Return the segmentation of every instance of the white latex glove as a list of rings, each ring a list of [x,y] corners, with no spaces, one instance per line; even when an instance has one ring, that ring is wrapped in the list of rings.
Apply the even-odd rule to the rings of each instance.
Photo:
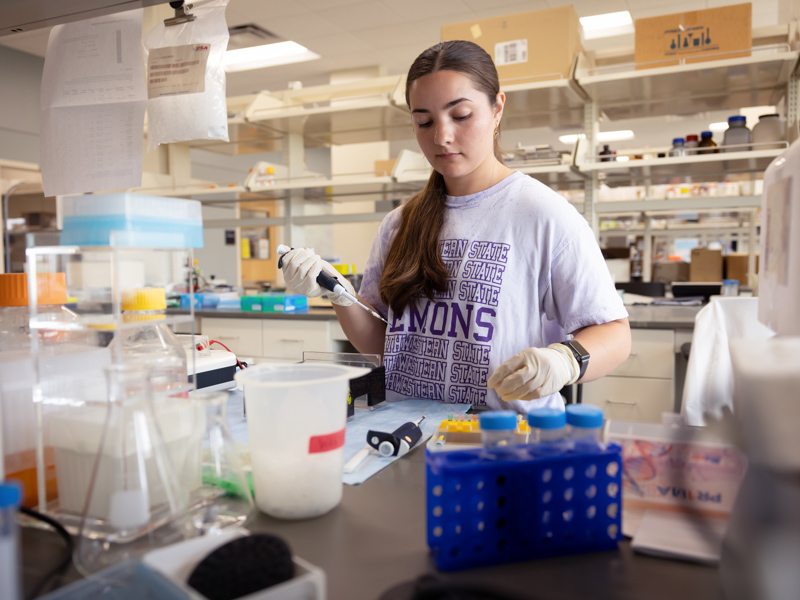
[[[336,279],[349,294],[356,295],[353,286],[328,263],[308,249],[298,248],[289,251],[283,257],[283,271],[287,286],[299,293],[308,297],[326,296],[333,303],[343,306],[351,305],[352,301],[320,286],[315,280],[322,270]]]
[[[489,388],[495,389],[502,399],[507,402],[518,399],[527,400],[542,398],[557,392],[563,387],[576,381],[580,373],[580,366],[570,350],[562,344],[552,344],[546,348],[529,348],[512,357],[497,368],[487,382]]]

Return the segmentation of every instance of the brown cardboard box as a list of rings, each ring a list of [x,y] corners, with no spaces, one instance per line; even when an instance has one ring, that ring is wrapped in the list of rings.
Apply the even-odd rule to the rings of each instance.
[[[749,285],[748,276],[748,253],[732,253],[724,256],[724,278],[738,280],[741,287]],[[759,256],[757,254],[756,259],[756,273],[758,273]]]
[[[685,282],[689,281],[690,271],[690,267],[689,263],[682,261],[667,261],[663,262],[657,262],[653,264],[652,275],[652,281],[657,282],[671,283],[676,282]]]
[[[375,176],[391,176],[397,159],[389,159],[387,160],[375,160],[374,162]]]
[[[573,7],[569,5],[555,8],[443,25],[441,30],[442,40],[469,40],[479,45],[491,55],[497,67],[500,81],[503,85],[556,78],[560,75],[566,78],[570,77],[574,56],[582,49],[578,16]]]
[[[721,282],[723,274],[723,259],[721,250],[712,250],[704,248],[696,248],[691,251],[690,273],[689,278],[689,282]]]
[[[752,49],[751,3],[721,7],[635,20],[635,60],[638,68],[651,68],[678,64],[678,60],[647,65],[640,64],[668,60],[674,58],[687,58],[686,63],[748,56],[749,52],[722,54]]]

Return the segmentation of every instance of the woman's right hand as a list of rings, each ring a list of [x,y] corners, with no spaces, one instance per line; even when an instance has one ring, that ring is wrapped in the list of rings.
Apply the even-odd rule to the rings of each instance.
[[[343,277],[328,263],[308,249],[302,248],[297,248],[291,250],[283,256],[283,271],[287,286],[300,294],[310,297],[317,297],[326,295],[331,302],[344,306],[351,305],[351,301],[322,287],[315,280],[322,270],[336,279],[351,295],[356,295],[352,285]]]

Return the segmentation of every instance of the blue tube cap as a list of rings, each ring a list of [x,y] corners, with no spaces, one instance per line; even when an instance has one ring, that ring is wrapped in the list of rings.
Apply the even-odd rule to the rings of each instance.
[[[530,428],[547,429],[556,429],[564,427],[566,423],[566,413],[557,409],[545,408],[537,408],[529,411],[527,417]]]
[[[594,406],[582,404],[576,405],[568,405],[566,408],[566,419],[568,424],[572,426],[587,428],[599,428],[603,426],[603,410]]]
[[[672,142],[674,144],[681,143],[681,144],[685,143],[685,139],[683,138],[674,138]]]
[[[2,483],[0,483],[0,508],[7,508],[11,507],[16,508],[20,505],[22,497],[22,487],[20,483],[14,480],[6,480]]]
[[[723,285],[728,285],[739,284],[739,281],[734,279],[723,279],[722,281]]]
[[[728,119],[728,123],[741,122],[743,123],[747,121],[745,116],[737,115],[733,115],[735,116],[730,116]]]
[[[489,411],[480,414],[480,428],[486,430],[515,430],[517,426],[517,413],[513,411]]]

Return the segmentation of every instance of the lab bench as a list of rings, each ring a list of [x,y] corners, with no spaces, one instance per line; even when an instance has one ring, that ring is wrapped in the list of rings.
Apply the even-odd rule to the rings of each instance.
[[[636,305],[627,307],[632,331],[632,348],[629,358],[613,372],[600,380],[583,385],[583,402],[601,406],[609,418],[645,422],[661,422],[662,412],[680,411],[687,358],[681,350],[684,343],[691,342],[695,316],[701,307]],[[196,310],[197,331],[228,346],[236,354],[258,362],[281,361],[299,362],[304,351],[334,352],[353,351],[332,309],[319,308],[293,314],[248,312],[237,310]]]
[[[564,600],[588,598],[670,600],[675,598],[713,600],[722,597],[718,568],[634,554],[628,541],[621,542],[619,550],[516,563],[450,573],[438,573],[433,566],[426,543],[425,504],[425,469],[424,450],[418,447],[359,486],[345,486],[342,503],[327,514],[314,520],[280,521],[259,513],[248,526],[251,531],[272,533],[285,539],[294,553],[326,571],[328,600],[404,600],[410,597],[408,593],[388,593],[390,589],[412,582],[423,574],[436,574],[447,581],[492,585],[537,600]],[[30,590],[37,580],[61,558],[62,541],[48,531],[24,528],[22,533],[25,590]],[[79,575],[71,566],[64,583],[78,579]]]

